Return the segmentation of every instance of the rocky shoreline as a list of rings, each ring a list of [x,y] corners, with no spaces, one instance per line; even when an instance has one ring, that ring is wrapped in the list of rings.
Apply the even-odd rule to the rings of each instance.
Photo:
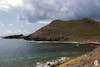
[[[80,61],[81,57],[81,56],[77,57],[60,57],[59,59],[46,62],[47,63],[42,63],[38,62],[36,67],[66,67],[66,64],[67,62],[67,65],[74,65],[72,66],[67,66],[68,67],[79,67],[75,65],[77,64],[74,64],[72,64],[68,62],[76,63],[78,61]],[[89,45],[94,46],[96,48],[94,50],[90,52],[83,55],[82,54],[82,59],[85,59],[89,57],[88,56],[89,54],[95,52],[93,51],[97,50],[97,48],[99,45],[99,43],[93,42],[87,43],[73,42],[64,42],[67,43],[77,43]],[[92,63],[94,63],[99,62],[96,58]],[[77,65],[82,65],[80,64],[84,61],[82,60],[82,61],[78,63]],[[58,42],[53,42],[56,43]],[[74,62],[72,62],[72,61],[73,61]],[[88,62],[88,61],[87,60],[87,62]],[[83,65],[83,67],[84,67],[84,66]],[[87,67],[88,67],[88,66],[87,65]]]
[[[77,57],[68,61],[66,61],[62,64],[57,66],[58,67],[100,67],[100,54],[99,50],[100,52],[100,47],[99,47],[95,49],[91,52],[86,54],[79,57]]]
[[[97,48],[90,52],[85,54],[78,57],[70,58],[66,57],[62,57],[56,60],[45,62],[47,63],[40,63],[38,62],[36,67],[100,67],[100,57],[99,50],[100,52],[100,47]]]
[[[90,52],[85,54],[78,57],[73,57],[75,58],[71,57],[73,58],[63,57],[62,57],[56,60],[45,62],[47,63],[40,63],[38,62],[36,67],[99,67],[100,65],[100,58],[99,60],[100,56],[99,52],[100,48],[100,44],[97,42],[88,42],[90,43],[85,43],[86,45],[90,45],[95,47],[95,49],[94,50]],[[76,43],[78,42],[73,42]],[[83,44],[83,43],[82,42],[82,44]],[[86,60],[86,58],[87,58],[87,59]]]
[[[71,58],[67,57],[60,57],[60,58],[56,60],[48,61],[46,63],[42,63],[38,62],[36,64],[37,66],[35,67],[55,67],[63,63],[64,63],[65,60],[69,60]]]

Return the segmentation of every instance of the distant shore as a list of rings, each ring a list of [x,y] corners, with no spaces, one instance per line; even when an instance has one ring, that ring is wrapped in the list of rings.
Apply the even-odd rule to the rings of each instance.
[[[86,44],[94,46],[98,46],[96,47],[100,46],[100,42],[96,41],[91,41],[93,40],[86,41],[85,38],[82,42],[82,40],[78,41],[79,40],[70,41],[72,40],[68,41],[41,41],[31,40],[27,40],[28,41],[39,43],[69,43],[82,44]],[[23,38],[25,37],[25,36],[21,34],[19,35],[13,35],[1,37],[4,39],[24,39],[25,41],[26,39]]]
[[[22,34],[18,35],[12,35],[1,37],[4,39],[24,39],[25,36]]]
[[[29,41],[39,43],[69,43],[82,44],[88,44],[98,46],[100,46],[100,42],[91,42],[93,41],[89,42],[84,42],[72,41],[39,41],[27,40]]]

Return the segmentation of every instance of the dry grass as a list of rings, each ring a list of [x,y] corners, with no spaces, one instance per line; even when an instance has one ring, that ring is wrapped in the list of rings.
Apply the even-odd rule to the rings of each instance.
[[[96,49],[90,53],[86,54],[76,58],[72,59],[68,61],[64,61],[66,62],[56,67],[100,67],[100,54],[99,50],[100,52],[100,47]],[[98,60],[99,64],[98,66],[95,66],[94,63],[95,60]]]

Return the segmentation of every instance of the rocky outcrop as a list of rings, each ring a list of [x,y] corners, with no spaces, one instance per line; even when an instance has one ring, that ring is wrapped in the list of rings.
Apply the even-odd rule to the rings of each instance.
[[[24,38],[24,35],[22,34],[18,35],[13,35],[2,37],[5,39],[20,39]]]

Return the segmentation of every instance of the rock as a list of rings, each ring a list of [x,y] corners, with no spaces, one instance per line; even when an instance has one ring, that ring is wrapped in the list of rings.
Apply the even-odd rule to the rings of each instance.
[[[94,61],[94,66],[98,66],[99,65],[99,61],[97,60]]]
[[[2,37],[5,39],[20,39],[24,38],[24,35],[22,34],[18,35],[13,35]]]

